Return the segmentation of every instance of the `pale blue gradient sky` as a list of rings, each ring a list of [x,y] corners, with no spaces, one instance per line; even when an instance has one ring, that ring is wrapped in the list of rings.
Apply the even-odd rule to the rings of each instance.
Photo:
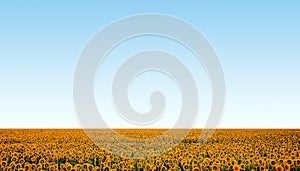
[[[299,128],[300,108],[300,20],[300,1],[283,1],[279,2],[267,1],[262,2],[257,0],[245,2],[237,1],[192,1],[186,2],[167,0],[169,1],[134,1],[130,3],[123,1],[96,2],[50,1],[46,2],[38,1],[14,1],[0,2],[0,128],[26,127],[80,127],[74,112],[72,92],[73,73],[80,53],[90,38],[103,27],[115,20],[131,15],[143,13],[162,13],[178,17],[191,23],[205,35],[217,52],[224,70],[227,86],[227,98],[226,107],[220,127],[237,128],[243,127],[274,128]],[[193,60],[187,57],[180,58],[188,65],[194,65]],[[164,121],[154,127],[165,127]],[[203,120],[199,120],[196,126],[201,127]],[[200,78],[199,84],[208,85]],[[170,47],[162,42],[160,47]],[[142,108],[143,104],[137,104],[137,109]],[[162,78],[161,83],[170,82]],[[138,98],[133,94],[133,101]],[[200,69],[194,72],[203,73]],[[166,92],[177,96],[174,92]],[[173,103],[175,109],[178,102]],[[140,102],[147,102],[146,98]],[[143,48],[142,44],[137,49]],[[182,53],[175,47],[178,53]]]

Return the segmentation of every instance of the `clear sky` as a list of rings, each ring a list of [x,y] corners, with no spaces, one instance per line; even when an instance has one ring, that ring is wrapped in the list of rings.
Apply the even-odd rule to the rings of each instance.
[[[249,1],[181,1],[177,0],[155,1],[118,1],[80,1],[10,1],[0,1],[0,128],[75,128],[80,126],[74,110],[72,89],[73,83],[73,76],[78,59],[83,48],[93,35],[102,28],[114,21],[127,16],[144,13],[159,13],[171,15],[185,20],[190,23],[204,34],[216,51],[222,64],[225,76],[227,89],[226,105],[220,127],[233,128],[299,128],[300,122],[300,18],[300,1],[261,1],[257,0]],[[201,63],[198,64],[174,42],[154,37],[135,39],[123,45],[107,56],[106,66],[102,69],[96,82],[96,98],[100,107],[112,101],[102,99],[109,95],[101,96],[102,88],[109,88],[110,84],[105,82],[118,63],[118,54],[130,54],[137,50],[154,47],[165,49],[179,55],[184,54],[180,59],[193,70],[202,93],[200,98],[203,109],[195,126],[200,128],[205,122],[205,112],[209,112],[209,85]],[[130,95],[131,101],[136,110],[147,111],[148,99],[147,94],[143,94],[144,90],[151,91],[153,81],[158,83],[157,87],[165,91],[171,101],[168,106],[172,109],[168,113],[177,113],[180,102],[175,98],[180,96],[175,87],[169,79],[156,73],[147,73],[137,79],[130,89]],[[129,124],[112,114],[104,116],[112,127],[133,127]],[[172,122],[176,120],[176,114],[162,119],[151,127],[170,127]],[[107,77],[101,79],[101,73]]]

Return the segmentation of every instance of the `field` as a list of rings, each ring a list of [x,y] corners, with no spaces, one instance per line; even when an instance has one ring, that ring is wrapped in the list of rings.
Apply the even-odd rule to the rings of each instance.
[[[201,130],[195,129],[181,142],[174,147],[163,153],[153,157],[136,159],[134,156],[142,155],[142,149],[148,151],[150,155],[156,152],[156,148],[153,149],[153,144],[147,144],[136,147],[132,144],[132,149],[126,149],[125,143],[135,143],[133,142],[120,141],[111,135],[105,134],[105,130],[91,130],[102,134],[95,134],[96,140],[109,146],[111,151],[119,150],[121,156],[116,155],[95,144],[86,135],[84,131],[79,129],[4,129],[0,131],[0,171],[5,170],[115,170],[161,170],[165,171],[170,170],[227,171],[290,171],[300,171],[300,130],[296,129],[276,129],[272,130],[268,129],[218,129],[206,142],[199,140],[199,135]],[[115,130],[121,135],[133,138],[137,142],[150,137],[155,137],[162,134],[167,130],[159,129],[124,129],[120,130]],[[175,138],[184,130],[175,130],[176,133],[158,142],[154,145],[158,149],[169,143],[178,143]]]

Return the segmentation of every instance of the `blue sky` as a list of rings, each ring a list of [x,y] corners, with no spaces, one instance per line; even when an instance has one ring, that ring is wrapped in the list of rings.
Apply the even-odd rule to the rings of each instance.
[[[191,1],[187,2],[179,1],[112,1],[103,2],[97,1],[84,2],[61,1],[14,1],[0,2],[0,124],[0,128],[26,128],[55,127],[60,128],[79,127],[73,104],[72,85],[74,71],[81,51],[93,35],[102,28],[114,21],[127,16],[144,13],[159,13],[171,15],[185,20],[193,25],[203,33],[215,49],[223,66],[227,87],[226,107],[220,127],[233,128],[299,128],[300,112],[300,66],[300,14],[298,1],[256,1]],[[204,115],[208,110],[209,100],[209,84],[201,79],[205,74],[200,63],[199,69],[190,57],[181,57],[182,60],[199,74],[198,84],[203,84],[202,91],[204,95]],[[167,46],[173,43],[149,38],[147,43],[138,45],[137,49],[149,48],[152,44],[164,48],[177,46]],[[140,97],[133,90],[132,97],[132,103],[138,102],[135,107],[138,111],[146,107],[147,99]],[[167,84],[174,88],[169,88],[167,94],[177,96],[176,90],[170,81],[160,76],[159,86]],[[130,127],[127,123],[120,124],[121,120],[104,117],[111,123],[112,127],[119,125]],[[141,77],[133,86],[141,89],[146,88],[145,78]],[[159,122],[153,127],[169,127],[168,119]],[[206,117],[199,117],[195,127],[201,127]],[[178,101],[174,100],[170,105],[177,111]],[[103,71],[110,72],[109,64]],[[148,75],[150,80],[157,78],[152,75]],[[106,63],[113,65],[109,58]],[[99,88],[101,88],[101,78],[99,78]],[[175,52],[182,53],[177,47]],[[99,96],[99,104],[103,103]],[[137,87],[140,80],[141,85]]]

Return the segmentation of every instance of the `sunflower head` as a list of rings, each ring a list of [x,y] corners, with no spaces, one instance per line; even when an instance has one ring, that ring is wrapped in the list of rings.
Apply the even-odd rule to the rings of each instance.
[[[290,170],[290,165],[289,164],[285,164],[284,167],[284,168],[286,171]]]
[[[218,169],[219,168],[215,165],[212,165],[212,169],[213,171],[217,171]]]
[[[240,170],[240,166],[238,165],[234,165],[233,168],[234,171],[239,171]]]
[[[193,167],[193,171],[200,171],[199,167]]]
[[[275,166],[276,162],[275,160],[270,160],[270,164],[273,166]]]
[[[286,162],[287,164],[291,165],[292,164],[292,160],[291,159],[287,159]]]
[[[189,169],[189,165],[187,164],[186,164],[183,166],[184,170],[188,170]]]
[[[276,171],[283,171],[283,167],[281,165],[277,165],[276,167]]]

